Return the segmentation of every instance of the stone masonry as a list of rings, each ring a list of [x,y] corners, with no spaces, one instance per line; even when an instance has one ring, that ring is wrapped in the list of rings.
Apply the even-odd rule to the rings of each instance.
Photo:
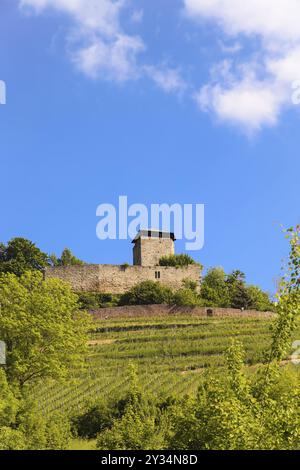
[[[150,280],[160,282],[164,285],[174,289],[178,289],[182,287],[183,280],[187,279],[196,282],[200,288],[200,267],[197,265],[191,265],[182,268],[158,266],[159,260],[162,256],[166,256],[174,254],[174,244],[175,238],[173,234],[166,234],[161,232],[149,231],[141,231],[134,240],[133,257],[134,265],[96,265],[88,264],[80,266],[71,266],[47,268],[45,274],[46,278],[58,278],[69,283],[76,292],[96,292],[116,294],[120,294],[127,291],[135,285],[141,282]]]

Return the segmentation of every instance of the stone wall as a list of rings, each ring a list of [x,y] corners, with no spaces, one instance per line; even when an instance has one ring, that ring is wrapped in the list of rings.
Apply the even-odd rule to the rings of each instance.
[[[150,266],[154,266],[158,265],[161,258],[167,256],[174,255],[175,250],[174,245],[174,241],[170,238],[160,238],[156,237],[148,238],[140,237],[135,243],[133,250],[133,265]]]
[[[140,305],[136,306],[129,306],[110,308],[105,308],[90,312],[97,319],[119,318],[142,317],[149,317],[172,316],[186,315],[202,317],[223,317],[257,318],[260,319],[274,318],[275,314],[272,312],[262,312],[250,310],[242,311],[238,309],[224,308],[187,307],[183,307],[163,305]]]
[[[138,283],[148,280],[156,281],[155,273],[160,271],[160,277],[159,282],[173,289],[178,289],[182,287],[182,280],[189,279],[197,282],[200,288],[200,266],[192,265],[183,268],[167,267],[128,266],[128,267],[116,265],[84,265],[82,266],[75,266],[47,268],[45,274],[45,278],[58,278],[70,283],[73,289],[78,292],[98,292],[105,293],[120,294],[125,292]]]

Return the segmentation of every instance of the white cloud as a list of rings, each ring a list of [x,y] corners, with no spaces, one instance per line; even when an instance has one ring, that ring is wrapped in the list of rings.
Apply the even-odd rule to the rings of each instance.
[[[71,59],[76,66],[90,78],[101,78],[119,81],[137,78],[137,67],[136,63],[138,54],[144,50],[144,43],[140,37],[127,35],[123,30],[120,24],[120,14],[127,4],[122,0],[20,0],[21,8],[31,8],[38,14],[50,9],[69,15],[73,19],[74,25],[73,30],[69,32],[68,41],[71,46]]]
[[[225,61],[213,63],[211,67],[211,79],[192,95],[201,109],[215,114],[220,121],[227,121],[239,125],[250,134],[266,126],[273,126],[278,122],[282,111],[291,103],[292,83],[300,78],[300,0],[182,0],[187,16],[202,26],[204,21],[218,26],[222,37],[217,40]],[[127,34],[121,20],[126,12],[128,21],[139,22],[143,19],[143,10],[134,8],[132,0],[19,0],[22,9],[30,9],[39,14],[52,10],[69,16],[72,20],[72,27],[67,34],[67,40],[70,57],[76,68],[90,78],[121,82],[146,77],[166,93],[181,93],[190,89],[182,77],[179,67],[171,68],[165,65],[155,65],[144,63],[142,53],[147,47],[139,35]],[[255,46],[252,49],[248,47],[249,43]]]
[[[205,18],[217,21],[222,28],[230,35],[236,35],[240,33],[248,35],[256,34],[267,40],[274,41],[292,41],[300,39],[299,19],[300,15],[300,0],[201,0],[184,0],[187,13],[191,16],[197,18]]]
[[[170,68],[164,66],[160,67],[146,66],[145,65],[144,70],[148,77],[152,79],[157,86],[163,90],[168,93],[173,92],[180,93],[186,89],[186,83],[182,78],[179,70]]]
[[[223,88],[219,85],[209,85],[202,87],[200,91],[195,95],[195,99],[202,110],[206,111],[213,110],[218,118],[222,121],[227,121],[237,125],[241,126],[250,134],[261,129],[265,125],[275,125],[278,120],[282,99],[281,95],[276,96],[270,88],[268,83],[254,82],[245,80],[233,84],[231,88]]]
[[[99,39],[88,46],[80,49],[73,53],[72,59],[77,68],[83,72],[88,76],[95,79],[99,78],[110,79],[120,82],[137,78],[140,74],[136,62],[136,55],[144,49],[143,43],[139,38],[122,35],[111,42],[107,43]]]
[[[201,109],[214,112],[219,119],[231,122],[241,126],[249,132],[257,131],[265,125],[274,125],[278,122],[281,111],[287,106],[291,104],[291,83],[300,78],[300,30],[299,26],[300,10],[300,0],[184,0],[186,13],[194,20],[209,21],[218,25],[223,34],[224,39],[237,40],[240,44],[243,39],[256,40],[255,54],[246,58],[240,55],[241,67],[235,67],[227,61],[227,68],[224,73],[216,74],[215,71],[222,68],[216,64],[212,68],[212,80],[195,95],[197,102]],[[226,55],[232,54],[229,49]],[[222,51],[226,53],[226,48]]]
[[[20,0],[21,9],[29,9],[39,14],[53,10],[70,16],[73,20],[73,28],[68,33],[67,41],[69,46],[70,57],[76,68],[92,79],[105,79],[120,82],[137,79],[144,76],[148,77],[162,90],[166,92],[176,92],[183,91],[185,85],[178,70],[165,67],[143,64],[139,57],[146,47],[141,37],[127,34],[123,29],[120,23],[120,16],[125,8],[129,8],[130,4],[129,0]],[[134,22],[141,22],[143,18],[143,10],[137,8],[131,12],[130,19]]]

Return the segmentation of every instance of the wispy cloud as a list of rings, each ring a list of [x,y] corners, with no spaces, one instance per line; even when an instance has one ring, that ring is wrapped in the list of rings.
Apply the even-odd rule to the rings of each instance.
[[[186,13],[193,21],[201,20],[202,25],[204,20],[218,26],[223,35],[224,40],[238,40],[239,45],[243,39],[256,40],[255,54],[246,58],[242,54],[239,58],[243,66],[236,68],[232,63],[228,68],[227,73],[213,78],[210,83],[204,85],[195,95],[196,100],[201,109],[212,112],[220,119],[242,126],[248,132],[254,132],[267,125],[275,125],[278,121],[282,110],[291,103],[291,83],[300,77],[300,30],[299,26],[300,8],[300,0],[184,0]],[[229,57],[233,51],[223,48],[223,52]]]
[[[131,24],[143,21],[144,11],[135,7],[133,0],[18,0],[22,8],[40,14],[51,10],[69,16],[73,24],[67,32],[66,39],[70,59],[74,66],[89,78],[119,82],[149,78],[158,88],[167,93],[191,95],[202,111],[211,113],[223,122],[229,122],[240,127],[250,134],[258,131],[265,126],[273,126],[277,124],[283,110],[291,104],[291,83],[300,78],[300,0],[182,0],[186,18],[203,28],[203,24],[217,26],[220,32],[217,43],[225,60],[211,64],[211,79],[200,87],[186,82],[181,71],[183,68],[179,61],[176,67],[168,67],[163,61],[155,64],[145,62],[147,46],[140,34],[127,33],[125,15]],[[177,51],[172,51],[173,57]]]
[[[70,58],[77,68],[92,78],[100,78],[118,81],[124,81],[137,78],[137,57],[144,49],[144,44],[140,36],[127,35],[123,30],[120,24],[120,14],[127,4],[122,0],[117,1],[107,0],[21,0],[21,8],[31,8],[38,14],[51,9],[69,15],[73,20],[73,29],[69,31],[67,40],[70,47]]]
[[[170,68],[164,65],[160,67],[159,66],[153,67],[155,66],[145,66],[144,70],[147,76],[152,79],[155,84],[161,89],[168,93],[174,92],[179,93],[183,92],[187,87],[187,85],[183,79],[180,70],[176,68]]]
[[[123,0],[20,0],[21,10],[28,9],[38,14],[53,10],[70,16],[73,21],[73,26],[66,36],[70,58],[76,68],[92,79],[103,79],[118,82],[124,82],[130,80],[134,80],[144,77],[151,79],[160,89],[166,92],[181,92],[184,88],[184,81],[181,77],[178,69],[146,64],[142,60],[141,55],[146,48],[144,41],[140,36],[127,34],[122,27],[120,19],[121,13],[128,9],[129,18],[134,22],[141,22],[143,18],[143,10],[130,9],[130,2]]]

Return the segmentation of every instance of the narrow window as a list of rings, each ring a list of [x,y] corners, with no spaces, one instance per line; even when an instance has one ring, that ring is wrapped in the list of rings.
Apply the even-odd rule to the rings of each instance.
[[[155,274],[155,279],[160,279],[161,277],[161,273],[158,271],[156,271]]]

